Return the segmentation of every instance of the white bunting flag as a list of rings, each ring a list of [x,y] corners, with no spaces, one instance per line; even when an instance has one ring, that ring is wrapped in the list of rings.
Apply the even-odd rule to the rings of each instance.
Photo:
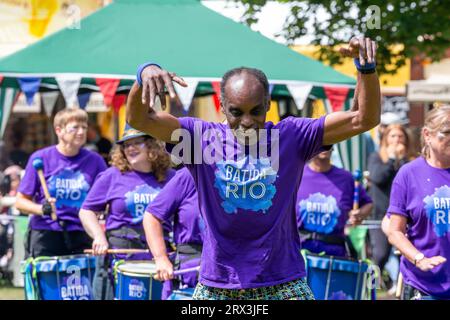
[[[303,109],[305,103],[312,88],[312,85],[308,84],[288,84],[287,87],[295,102],[297,107],[299,110]]]
[[[74,108],[78,107],[78,102],[77,95],[78,91],[81,81],[81,76],[66,75],[64,76],[59,76],[55,78],[61,91],[65,99],[66,103],[66,107],[70,108]]]
[[[175,89],[180,100],[183,106],[183,108],[186,112],[188,111],[193,99],[197,86],[199,81],[196,79],[184,79],[185,81],[188,85],[187,87],[183,87],[175,83]]]

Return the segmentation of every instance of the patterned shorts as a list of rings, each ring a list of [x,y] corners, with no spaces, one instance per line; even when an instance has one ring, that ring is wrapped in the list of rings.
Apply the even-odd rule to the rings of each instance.
[[[312,292],[304,279],[298,279],[292,281],[272,286],[249,289],[223,289],[206,286],[200,283],[197,284],[193,297],[194,300],[315,300]]]

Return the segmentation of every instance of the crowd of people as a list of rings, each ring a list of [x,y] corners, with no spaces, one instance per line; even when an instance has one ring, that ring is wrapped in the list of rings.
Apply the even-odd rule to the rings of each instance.
[[[450,193],[450,107],[443,106],[428,113],[422,133],[422,154],[414,154],[408,129],[400,123],[382,123],[377,150],[370,155],[368,162],[369,177],[368,192],[359,187],[351,173],[331,164],[333,145],[376,127],[380,118],[380,86],[375,70],[376,42],[367,39],[353,39],[341,53],[354,58],[358,74],[352,110],[332,113],[317,119],[288,117],[275,125],[265,120],[270,100],[268,80],[262,71],[245,67],[229,70],[221,81],[221,107],[227,123],[212,123],[189,117],[176,118],[165,112],[153,110],[158,95],[164,107],[166,89],[172,99],[175,95],[173,81],[185,87],[183,79],[153,63],[146,63],[138,69],[137,80],[130,92],[127,104],[127,125],[121,138],[115,142],[110,154],[104,152],[97,128],[91,135],[91,146],[85,149],[88,133],[88,116],[82,109],[66,109],[58,112],[53,120],[58,144],[33,152],[20,178],[20,167],[9,167],[4,173],[11,180],[6,194],[16,197],[15,208],[30,217],[26,243],[26,257],[77,255],[90,248],[97,257],[94,290],[96,299],[112,299],[114,282],[112,272],[114,260],[153,260],[155,264],[155,279],[164,281],[162,299],[168,298],[176,286],[195,287],[193,299],[278,299],[311,300],[314,296],[306,281],[305,263],[300,251],[348,258],[357,257],[346,234],[348,228],[358,226],[366,219],[383,220],[383,229],[370,229],[371,260],[383,270],[392,252],[392,245],[402,254],[400,269],[405,282],[404,299],[450,299],[450,270],[445,259],[449,255]],[[148,249],[148,253],[108,254],[109,249]],[[200,273],[193,272],[176,277],[174,271],[200,265]],[[46,193],[39,174],[42,170],[50,197]]]

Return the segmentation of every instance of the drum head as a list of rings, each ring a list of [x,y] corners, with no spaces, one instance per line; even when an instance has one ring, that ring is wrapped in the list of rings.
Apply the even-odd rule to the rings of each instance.
[[[154,275],[156,272],[156,266],[154,262],[152,261],[128,261],[121,264],[117,267],[117,270],[122,273],[132,274],[145,276],[146,275]]]

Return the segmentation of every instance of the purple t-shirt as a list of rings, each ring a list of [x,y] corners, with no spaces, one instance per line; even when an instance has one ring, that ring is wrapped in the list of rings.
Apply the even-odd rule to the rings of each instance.
[[[450,188],[450,169],[441,169],[430,166],[422,156],[413,161],[401,167],[393,182],[390,198],[390,204],[386,215],[396,214],[406,217],[408,222],[407,235],[412,244],[428,258],[439,255],[445,257],[447,261],[428,272],[423,272],[402,256],[400,269],[407,284],[430,295],[445,299],[450,299]]]
[[[353,206],[354,184],[354,179],[351,173],[345,170],[332,166],[330,170],[326,172],[315,172],[306,164],[304,171],[302,180],[297,195],[296,209],[299,229],[304,231],[337,236],[343,239],[345,238],[344,230],[346,222],[348,219],[348,212],[352,210]],[[359,207],[364,206],[372,201],[363,188],[360,189]],[[316,249],[327,252],[328,247],[331,252],[335,245],[327,245],[317,246],[313,244],[310,249],[306,244],[302,244],[303,247],[308,249],[316,253]]]
[[[307,231],[330,235],[336,235],[341,237],[345,237],[344,230],[346,222],[348,219],[348,212],[352,210],[353,206],[353,197],[355,188],[352,174],[345,170],[332,166],[330,170],[326,172],[315,172],[306,164],[303,176],[297,195],[297,218],[299,229]],[[360,193],[359,206],[361,207],[372,202],[371,198],[367,195],[364,188],[360,188]]]
[[[325,117],[318,119],[298,118],[290,117],[281,121],[276,126],[271,122],[265,123],[266,134],[262,136],[256,150],[237,143],[228,125],[216,123],[205,122],[198,119],[186,117],[179,119],[182,129],[182,142],[175,146],[172,154],[184,157],[183,161],[193,176],[198,193],[200,209],[205,222],[205,229],[200,277],[200,282],[207,286],[230,289],[253,288],[276,285],[300,278],[305,276],[304,262],[300,252],[300,241],[297,229],[295,208],[296,192],[300,183],[305,163],[322,150]],[[179,146],[186,149],[180,151]]]
[[[21,181],[18,191],[25,195],[33,197],[33,201],[37,203],[43,203],[45,199],[44,193],[37,173],[32,164],[33,160],[39,157],[43,159],[44,168],[43,171],[51,197],[56,198],[56,212],[58,219],[65,222],[68,231],[80,231],[84,230],[79,219],[78,213],[84,200],[95,180],[98,174],[106,169],[106,165],[102,157],[95,153],[82,148],[76,156],[68,157],[64,156],[57,150],[56,146],[52,146],[39,150],[32,154],[27,164],[24,177]],[[44,230],[63,231],[62,227],[57,222],[46,216],[33,215],[30,220],[31,229],[38,230]]]
[[[143,215],[148,204],[154,200],[163,187],[175,174],[175,170],[171,169],[167,172],[166,180],[159,183],[152,173],[146,173],[135,171],[120,172],[116,167],[110,167],[99,176],[86,198],[82,206],[83,209],[99,212],[105,210],[107,204],[109,204],[109,209],[106,221],[106,229],[111,230],[123,227],[136,227],[141,228],[142,224]]]
[[[157,218],[162,221],[168,221],[173,219],[173,238],[175,244],[202,244],[202,232],[204,229],[204,222],[200,215],[200,210],[198,206],[198,199],[194,181],[191,174],[187,168],[182,168],[176,174],[166,185],[161,191],[152,203],[148,205],[146,212],[153,214]]]

